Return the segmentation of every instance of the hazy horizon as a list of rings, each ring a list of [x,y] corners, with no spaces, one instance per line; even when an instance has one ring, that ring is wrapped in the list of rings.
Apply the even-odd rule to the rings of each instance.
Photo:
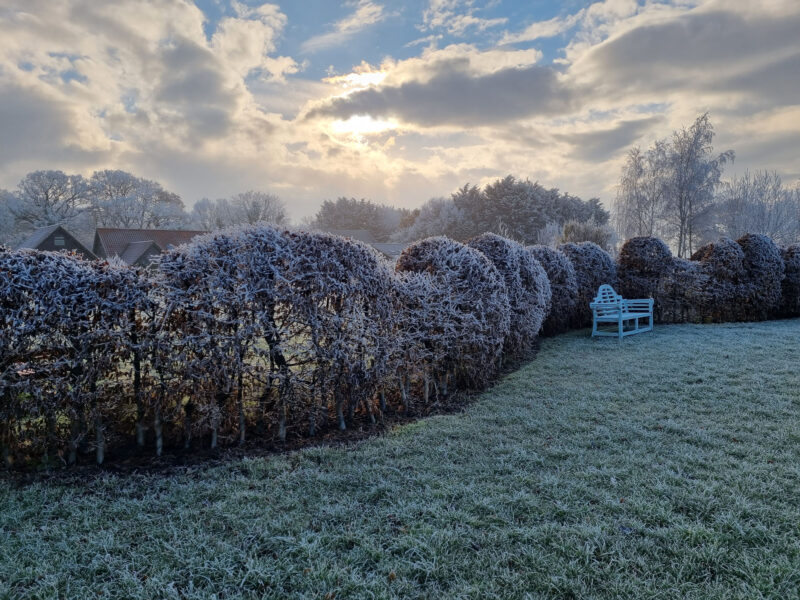
[[[202,197],[216,198],[253,188],[282,197],[294,221],[313,213],[324,199],[351,195],[410,209],[468,182],[480,185],[511,173],[585,198],[599,197],[610,209],[624,156],[633,144],[646,147],[709,110],[716,130],[715,148],[736,150],[736,162],[725,170],[726,178],[749,169],[775,169],[789,185],[800,179],[800,3],[795,0],[639,2],[631,0],[584,1],[427,0],[399,3],[375,0],[276,2],[217,0],[100,3],[88,0],[12,0],[0,9],[0,107],[0,188],[12,189],[29,170],[56,169],[87,175],[98,169],[122,169],[156,181],[182,196],[188,207]]]

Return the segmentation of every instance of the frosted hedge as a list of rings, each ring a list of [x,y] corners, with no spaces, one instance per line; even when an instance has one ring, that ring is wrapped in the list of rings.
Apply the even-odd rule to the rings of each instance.
[[[437,340],[444,343],[441,365],[441,380],[445,390],[450,379],[466,387],[484,387],[493,377],[499,365],[499,361],[510,326],[510,306],[507,290],[502,276],[489,259],[479,251],[442,236],[425,239],[410,245],[402,252],[395,266],[398,273],[426,273],[433,279],[433,285],[446,295],[446,330],[451,334]],[[416,300],[423,303],[439,301],[435,296]],[[417,342],[436,344],[421,337]]]
[[[726,237],[708,244],[695,251],[690,260],[674,258],[662,241],[652,238],[634,238],[626,242],[620,251],[619,264],[620,290],[624,296],[654,297],[656,321],[668,323],[698,322],[755,321],[781,316],[796,316],[797,290],[795,286],[794,255],[790,249],[780,250],[767,236],[748,234],[735,241]]]
[[[571,262],[563,252],[543,245],[534,245],[526,248],[543,268],[550,283],[551,291],[550,309],[541,329],[541,334],[547,336],[554,335],[567,331],[573,318],[578,295],[578,288],[575,270]]]
[[[570,322],[572,328],[578,328],[591,325],[592,315],[589,304],[596,295],[600,285],[607,284],[617,287],[617,269],[613,258],[605,251],[593,242],[561,244],[558,249],[565,254],[572,264],[576,276],[577,290],[577,298]]]
[[[97,461],[131,450],[159,455],[167,448],[191,451],[253,441],[267,444],[378,420],[391,411],[423,414],[458,389],[480,389],[490,384],[499,371],[501,357],[529,350],[539,332],[553,334],[589,323],[588,303],[601,283],[610,283],[626,296],[655,297],[657,322],[737,321],[800,316],[800,244],[779,249],[765,236],[746,235],[736,241],[725,238],[699,249],[690,260],[676,259],[659,239],[634,237],[622,247],[617,261],[593,243],[565,244],[558,249],[522,246],[490,233],[463,244],[439,236],[410,244],[393,267],[366,244],[321,233],[289,231],[258,225],[209,234],[164,254],[155,268],[145,271],[103,261],[87,262],[69,254],[0,248],[0,454],[5,465],[52,465]]]
[[[538,334],[543,322],[549,311],[552,294],[550,283],[547,274],[540,263],[518,243],[492,233],[485,233],[468,241],[467,245],[485,255],[497,269],[505,284],[509,302],[510,320],[509,331],[504,341],[504,354],[516,354],[527,351]]]

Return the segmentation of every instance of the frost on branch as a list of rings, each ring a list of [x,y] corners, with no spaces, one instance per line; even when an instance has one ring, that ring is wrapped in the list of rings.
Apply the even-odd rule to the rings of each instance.
[[[733,240],[729,238],[722,238],[715,242],[709,243],[699,249],[691,256],[691,260],[700,262],[705,266],[710,276],[718,280],[738,284],[742,282],[746,276],[744,264],[744,253],[739,245]]]
[[[335,409],[339,428],[345,429],[345,414],[351,419],[355,410],[361,406],[371,415],[373,398],[379,382],[384,375],[392,349],[393,304],[391,272],[375,250],[363,243],[324,233],[310,232],[288,233],[293,259],[290,269],[293,279],[288,298],[301,329],[296,341],[300,346],[299,351],[310,357],[305,383],[316,399],[311,406],[312,415],[319,412],[316,407],[330,405]]]
[[[714,296],[712,290],[712,279],[709,274],[709,270],[700,263],[674,257],[670,268],[661,275],[655,294],[656,304],[659,308],[658,321],[665,323],[700,322],[711,320],[710,314],[714,306]]]
[[[591,242],[561,244],[558,249],[564,253],[572,264],[575,271],[578,291],[575,309],[572,321],[572,327],[579,328],[589,326],[592,322],[592,314],[589,305],[596,295],[600,285],[607,284],[617,288],[617,277],[616,264],[610,255],[597,245]]]
[[[703,279],[707,292],[711,297],[707,303],[695,306],[696,320],[723,322],[732,321],[763,320],[778,310],[781,302],[781,285],[784,269],[780,252],[771,240],[764,235],[748,234],[736,241],[724,238],[704,246],[693,254],[692,261],[699,264],[707,279]]]
[[[501,276],[494,265],[481,253],[467,246],[444,237],[433,237],[414,243],[405,249],[397,261],[396,268],[398,272],[428,273],[442,290],[450,296],[448,320],[452,336],[448,341],[447,355],[444,360],[445,380],[451,374],[457,382],[469,387],[484,387],[496,371],[505,338],[509,331],[510,311],[508,296]]]
[[[575,271],[570,261],[563,252],[543,245],[534,245],[526,248],[541,265],[544,269],[549,280],[552,294],[549,313],[542,326],[541,334],[547,336],[555,335],[568,330],[571,319],[575,309],[578,291]]]
[[[451,317],[456,311],[454,300],[442,276],[427,272],[406,271],[396,273],[394,278],[396,315],[393,350],[391,361],[391,377],[387,378],[387,387],[397,385],[404,410],[408,413],[412,411],[412,404],[417,404],[421,400],[422,408],[428,408],[434,397],[447,396],[447,371],[452,342],[457,336],[455,328],[456,324]]]
[[[98,464],[104,461],[109,429],[107,421],[116,422],[123,381],[120,370],[127,357],[124,339],[129,315],[129,274],[104,262],[86,262],[70,254],[24,250],[13,252],[2,250],[0,254],[0,285],[2,336],[0,344],[0,392],[3,415],[3,453],[9,462],[13,444],[31,454],[74,463],[79,450],[94,449]]]
[[[795,317],[800,316],[800,244],[792,244],[781,249],[781,255],[784,262],[785,270],[784,278],[782,282],[782,296],[781,315],[785,317]]]
[[[326,423],[330,407],[335,412],[340,429],[360,406],[370,413],[375,389],[386,368],[392,338],[389,329],[392,325],[391,273],[374,250],[367,245],[328,234],[284,231],[261,225],[231,229],[197,238],[192,244],[169,253],[162,259],[160,268],[176,315],[184,331],[181,354],[187,357],[186,376],[194,381],[194,396],[202,401],[192,409],[197,418],[206,418],[215,446],[218,429],[237,430],[241,442],[249,415],[243,401],[248,392],[259,397],[255,418],[260,428],[276,426],[279,439],[285,439],[288,425],[307,417],[312,434]],[[238,416],[226,425],[224,416],[234,414]]]
[[[508,355],[525,352],[530,349],[549,311],[552,293],[547,275],[541,264],[519,243],[491,233],[485,233],[468,241],[466,245],[483,253],[498,270],[504,281],[509,300],[510,310],[510,328],[504,343],[504,353]]]
[[[737,241],[726,238],[705,245],[694,253],[690,262],[673,259],[673,266],[662,274],[656,298],[659,306],[663,308],[659,319],[665,322],[718,322],[762,320],[777,312],[781,303],[781,284],[784,274],[784,266],[780,251],[768,237],[748,233]]]

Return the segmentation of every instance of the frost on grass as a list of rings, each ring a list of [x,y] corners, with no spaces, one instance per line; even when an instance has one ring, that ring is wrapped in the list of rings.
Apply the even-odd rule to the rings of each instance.
[[[617,288],[617,272],[616,265],[611,256],[596,244],[591,242],[561,244],[558,249],[564,253],[572,264],[576,274],[577,292],[576,303],[571,322],[572,326],[578,328],[591,325],[592,315],[589,305],[596,295],[599,288],[602,284],[608,284]]]
[[[60,485],[57,480],[0,489],[0,598],[97,597],[143,600],[171,596],[194,600],[246,597],[427,599],[474,598],[682,598],[713,600],[797,597],[800,581],[798,558],[800,419],[796,357],[799,321],[657,328],[652,338],[632,337],[622,345],[593,343],[581,332],[544,340],[536,360],[505,378],[461,413],[429,419],[350,447],[320,447],[280,456],[247,458],[153,475],[107,472],[76,485]]]
[[[543,245],[534,245],[526,248],[541,265],[544,269],[550,283],[551,291],[550,309],[541,329],[541,335],[550,336],[567,331],[574,312],[578,293],[576,274],[571,262],[563,252]]]
[[[504,343],[504,353],[510,355],[524,352],[530,349],[549,311],[552,294],[550,282],[546,273],[539,261],[520,244],[492,233],[485,233],[468,241],[467,245],[483,253],[498,270],[503,278],[509,298],[510,310],[510,328]]]
[[[447,304],[451,336],[448,342],[448,350],[443,364],[445,381],[451,376],[457,383],[471,387],[482,387],[488,384],[496,371],[510,324],[510,308],[508,296],[502,277],[495,266],[479,251],[445,237],[433,237],[412,244],[405,249],[397,261],[396,268],[398,272],[428,273],[450,298]]]

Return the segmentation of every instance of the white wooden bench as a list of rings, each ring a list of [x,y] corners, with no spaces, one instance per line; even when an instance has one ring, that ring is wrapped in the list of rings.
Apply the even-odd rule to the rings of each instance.
[[[593,312],[593,324],[592,337],[599,336],[617,337],[621,340],[624,336],[653,331],[653,299],[625,299],[618,295],[610,285],[604,284],[599,289],[594,301],[589,304]],[[598,330],[598,325],[603,323],[616,324],[615,330]],[[641,327],[639,320],[645,318],[649,319],[647,325]]]

